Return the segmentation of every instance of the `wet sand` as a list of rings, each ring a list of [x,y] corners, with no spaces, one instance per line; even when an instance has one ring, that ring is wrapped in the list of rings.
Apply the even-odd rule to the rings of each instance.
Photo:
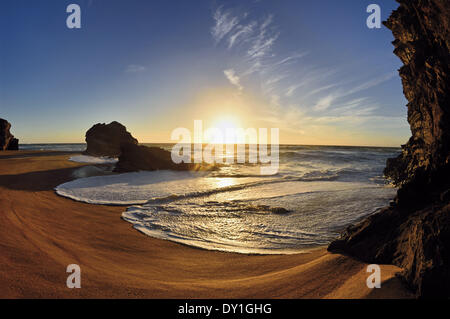
[[[372,290],[366,287],[366,264],[342,255],[328,253],[324,247],[303,254],[275,256],[244,255],[202,250],[146,236],[133,229],[130,224],[120,219],[125,207],[93,205],[76,202],[56,195],[53,187],[72,179],[71,174],[75,168],[85,165],[68,161],[69,153],[55,152],[18,152],[9,151],[0,153],[0,298],[406,298],[410,296],[394,275],[401,270],[394,266],[382,266],[382,288]],[[67,289],[66,284],[68,264],[78,264],[81,268],[81,289]]]

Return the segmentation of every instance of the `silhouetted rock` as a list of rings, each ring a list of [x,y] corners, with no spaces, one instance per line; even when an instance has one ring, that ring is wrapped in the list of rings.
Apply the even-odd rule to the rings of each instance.
[[[402,81],[405,95],[408,100],[408,118],[411,128],[412,136],[407,144],[403,146],[403,152],[398,158],[388,160],[385,175],[389,177],[399,186],[408,185],[411,189],[414,184],[421,190],[417,194],[427,202],[434,188],[438,188],[447,183],[447,175],[442,176],[441,170],[449,171],[450,153],[450,100],[449,91],[450,87],[449,74],[450,56],[449,52],[450,38],[449,32],[450,12],[448,1],[444,0],[429,0],[411,1],[401,0],[399,9],[394,11],[385,25],[392,30],[394,37],[395,54],[399,56],[404,64],[399,71]],[[432,188],[424,187],[424,182]]]
[[[0,119],[0,150],[4,151],[5,150],[18,150],[19,148],[19,140],[15,138],[14,137],[10,132],[11,124],[7,121],[3,119]]]
[[[118,157],[121,153],[121,146],[125,144],[133,144],[137,146],[138,142],[126,129],[126,127],[119,123],[114,121],[109,124],[96,124],[86,132],[86,139],[87,147],[85,154],[93,156],[99,156]]]
[[[384,209],[355,226],[351,226],[339,239],[330,244],[329,250],[345,252],[370,263],[382,263],[398,265],[404,269],[401,276],[410,288],[416,291],[417,297],[450,297],[450,207],[449,203],[450,175],[450,123],[449,68],[450,62],[449,41],[450,7],[447,0],[397,0],[401,5],[384,24],[394,33],[394,53],[400,57],[404,65],[400,70],[405,95],[408,100],[408,118],[411,128],[412,136],[408,143],[404,145],[402,154],[397,158],[388,160],[385,175],[391,178],[399,188],[395,202],[391,207]]]
[[[356,226],[350,226],[341,238],[331,243],[328,250],[338,252],[344,252],[369,263],[398,265],[404,269],[401,275],[407,285],[416,292],[418,297],[428,298],[433,297],[447,297],[449,293],[450,281],[449,267],[450,263],[450,204],[446,203],[434,203],[420,210],[401,209],[392,207],[386,208],[366,219]]]
[[[145,170],[149,171],[158,170],[209,170],[213,168],[212,166],[204,165],[198,165],[185,163],[175,164],[172,160],[170,152],[157,147],[150,147],[130,143],[122,145],[120,157],[115,169],[116,172],[129,172]]]

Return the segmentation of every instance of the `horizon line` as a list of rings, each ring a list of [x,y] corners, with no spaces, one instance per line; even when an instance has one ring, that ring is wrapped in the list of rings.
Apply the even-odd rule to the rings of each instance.
[[[301,144],[283,143],[279,143],[278,146],[307,146],[338,147],[355,147],[378,148],[402,148],[402,145],[396,146],[371,145],[365,145],[333,144]],[[71,145],[88,144],[85,142],[68,142],[64,143],[52,142],[45,143],[42,142],[38,143],[19,143],[19,151],[20,149],[20,145]],[[175,145],[179,143],[173,142],[140,142],[137,144],[171,144]],[[234,144],[232,145],[237,145],[237,143],[223,143],[223,145]],[[213,143],[201,143],[204,145],[215,144]],[[243,145],[254,145],[250,144],[246,143]],[[271,143],[265,144],[266,145],[271,146]],[[192,145],[196,143],[191,143]],[[259,144],[254,144],[257,145]]]

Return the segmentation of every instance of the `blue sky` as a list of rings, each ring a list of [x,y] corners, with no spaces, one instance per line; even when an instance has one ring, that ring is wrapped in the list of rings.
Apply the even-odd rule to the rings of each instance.
[[[95,123],[116,120],[123,123],[141,142],[169,142],[171,130],[180,127],[192,128],[194,119],[201,119],[211,125],[223,118],[231,118],[242,127],[279,127],[281,143],[351,145],[377,145],[398,146],[406,141],[410,134],[406,118],[405,100],[397,70],[402,64],[392,53],[392,34],[384,26],[380,29],[368,29],[366,7],[375,1],[345,0],[341,1],[261,0],[218,1],[204,0],[189,1],[99,0],[42,0],[38,1],[2,0],[0,6],[0,116],[13,123],[13,133],[24,143],[63,142],[83,142],[85,131]],[[66,8],[72,2],[81,6],[82,28],[77,30],[66,28]],[[397,5],[393,0],[376,1],[381,6],[383,21]]]

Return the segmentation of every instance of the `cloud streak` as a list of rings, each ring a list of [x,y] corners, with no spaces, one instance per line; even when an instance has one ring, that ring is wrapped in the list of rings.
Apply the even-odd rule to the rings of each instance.
[[[222,6],[217,9],[214,15],[215,24],[211,31],[213,37],[216,41],[218,43],[238,25],[239,21],[238,17],[232,16],[230,11],[224,11]]]
[[[227,69],[229,70],[225,70],[224,73],[226,77],[232,85],[236,86],[239,90],[243,90],[243,88],[241,84],[240,83],[240,78],[236,75],[234,70],[232,69]]]
[[[224,74],[231,84],[235,85],[239,90],[243,90],[243,86],[242,81],[256,74],[265,79],[261,86],[271,101],[278,101],[281,95],[270,96],[275,87],[287,77],[283,69],[306,55],[306,53],[299,52],[280,58],[274,53],[274,49],[280,34],[276,29],[274,22],[274,17],[271,13],[261,17],[255,17],[247,13],[241,14],[231,9],[226,9],[221,5],[213,14],[214,24],[211,30],[211,34],[217,46],[224,42],[228,51],[232,51],[239,56],[241,62],[224,70]]]
[[[141,65],[133,64],[131,64],[127,66],[125,70],[126,73],[139,73],[144,72],[148,69],[145,66]]]

